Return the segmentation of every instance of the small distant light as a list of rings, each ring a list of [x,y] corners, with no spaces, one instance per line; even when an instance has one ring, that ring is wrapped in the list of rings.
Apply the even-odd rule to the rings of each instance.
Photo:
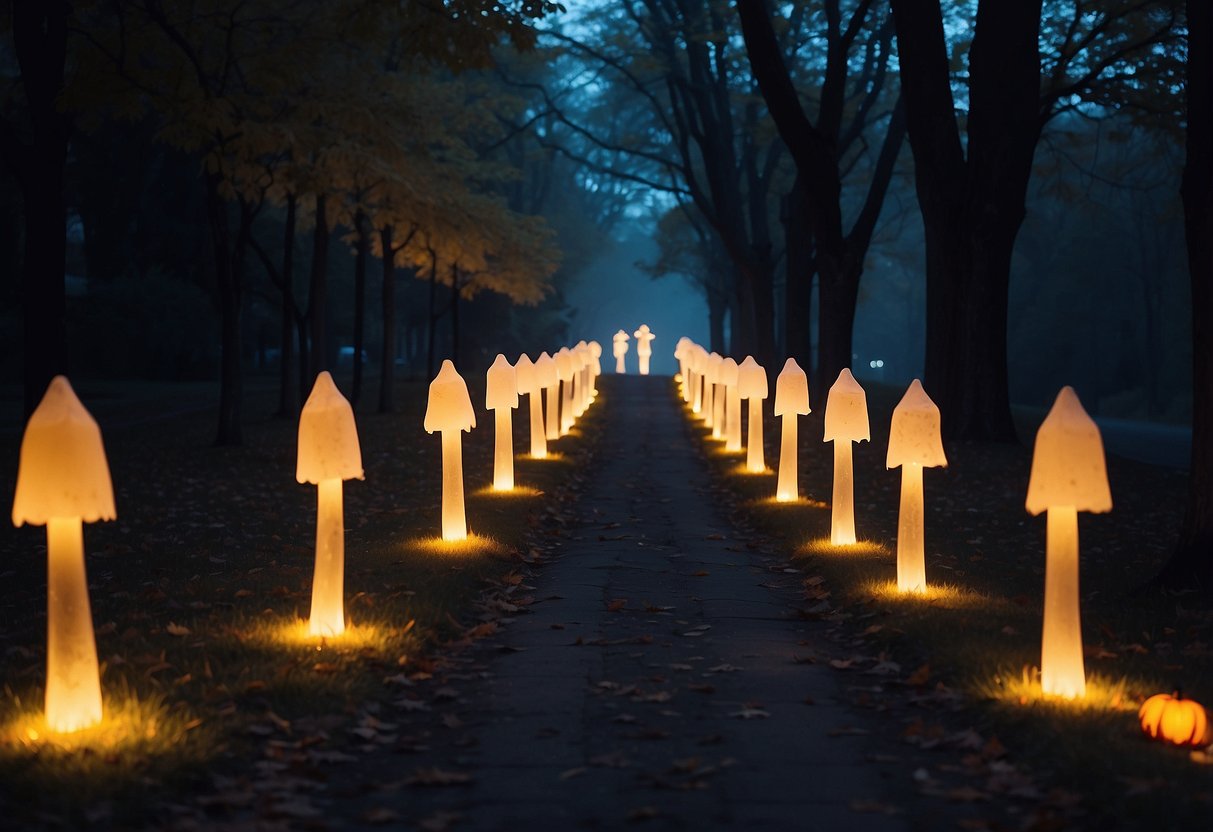
[[[877,361],[873,360],[869,362],[869,364],[870,368],[875,369],[877,366]]]
[[[879,359],[875,361],[875,367],[878,368],[882,368],[884,365],[884,361],[881,359]]]

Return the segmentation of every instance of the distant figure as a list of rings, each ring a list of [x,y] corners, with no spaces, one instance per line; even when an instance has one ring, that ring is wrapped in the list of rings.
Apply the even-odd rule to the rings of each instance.
[[[613,354],[616,360],[616,364],[615,373],[626,373],[625,356],[628,351],[628,344],[629,336],[624,330],[618,330],[613,337]],[[644,362],[647,369],[647,355]]]
[[[655,337],[650,330],[647,324],[642,324],[634,334],[637,341],[637,353],[639,364],[639,373],[642,375],[649,375],[649,370],[650,359],[652,352],[651,342]]]

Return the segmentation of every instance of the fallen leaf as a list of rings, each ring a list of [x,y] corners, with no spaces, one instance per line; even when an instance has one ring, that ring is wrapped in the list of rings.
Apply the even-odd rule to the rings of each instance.
[[[746,720],[764,718],[770,717],[770,713],[764,709],[758,708],[743,708],[740,710],[728,714],[732,717]]]
[[[891,815],[901,813],[901,809],[893,805],[874,800],[852,800],[849,805],[850,810],[861,813],[871,813]]]
[[[435,767],[417,768],[404,782],[408,785],[433,786],[468,785],[472,780],[471,774],[446,770]]]
[[[447,832],[453,825],[464,817],[461,813],[444,811],[438,811],[433,814],[419,821],[417,826],[424,832]]]
[[[591,757],[588,762],[590,766],[610,768],[624,768],[629,766],[630,762],[621,750]]]
[[[955,802],[975,802],[990,800],[990,795],[986,793],[969,786],[963,786],[950,789],[946,792],[946,796],[951,800]]]
[[[374,825],[383,825],[396,822],[400,819],[399,814],[393,810],[385,807],[376,807],[363,812],[360,817],[362,821]]]
[[[192,631],[187,627],[171,622],[165,628],[170,635],[178,637],[183,637],[191,635]]]
[[[627,820],[632,823],[658,818],[661,814],[659,808],[649,805],[633,808],[627,815]]]

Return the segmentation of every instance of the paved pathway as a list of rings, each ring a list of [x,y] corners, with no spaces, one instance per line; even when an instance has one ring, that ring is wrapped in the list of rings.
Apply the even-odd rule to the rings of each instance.
[[[510,624],[503,643],[517,652],[504,652],[488,664],[489,673],[476,702],[465,700],[477,743],[456,760],[475,773],[472,786],[444,792],[436,804],[463,816],[454,829],[605,829],[639,824],[642,829],[899,829],[906,819],[858,809],[880,807],[884,787],[878,767],[866,762],[858,715],[842,705],[838,674],[820,665],[794,661],[824,649],[820,627],[791,617],[786,594],[763,586],[782,577],[738,542],[730,525],[716,513],[704,481],[707,473],[665,379],[627,377],[611,385],[597,476],[579,501],[579,523],[571,529],[566,554],[545,566],[536,583],[534,611]]]

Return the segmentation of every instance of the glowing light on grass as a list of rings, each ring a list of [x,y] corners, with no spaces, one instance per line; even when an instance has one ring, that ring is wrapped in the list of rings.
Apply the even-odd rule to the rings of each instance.
[[[515,369],[502,354],[498,354],[486,374],[486,408],[495,412],[495,442],[493,487],[498,490],[507,491],[514,488],[512,410],[518,406],[518,384]]]
[[[532,459],[544,459],[547,455],[547,442],[543,420],[542,387],[539,382],[539,372],[535,363],[534,364],[525,353],[519,356],[515,368],[518,395],[528,395],[529,405],[530,454]]]
[[[1109,512],[1112,506],[1101,437],[1097,426],[1086,413],[1073,389],[1067,385],[1060,392],[1036,436],[1026,507],[1031,515],[1047,512],[1046,572],[1041,667],[1042,689],[1047,693],[1070,698],[1080,698],[1086,695],[1079,602],[1078,511]]]
[[[826,509],[830,506],[823,501],[813,499],[805,497],[798,497],[793,500],[786,500],[780,499],[776,495],[752,500],[750,504],[775,509],[788,510],[808,508],[821,509]]]
[[[560,439],[559,408],[559,397],[560,379],[556,360],[545,351],[541,353],[535,364],[538,384],[546,392],[546,441],[551,442]]]
[[[1068,698],[1045,692],[1040,681],[1040,673],[1037,668],[1025,666],[1018,671],[1005,672],[992,677],[977,680],[972,686],[974,694],[979,698],[994,701],[1012,707],[1028,707],[1046,713],[1055,713],[1062,716],[1105,713],[1137,712],[1137,703],[1143,695],[1141,683],[1126,677],[1115,679],[1094,673],[1085,679],[1086,692],[1083,697]]]
[[[626,373],[626,368],[625,357],[628,351],[628,344],[629,336],[624,330],[619,329],[613,337],[613,355],[616,361],[615,373],[622,374]]]
[[[311,629],[309,622],[294,617],[276,618],[252,620],[242,627],[238,638],[247,643],[308,648],[317,652],[334,651],[344,653],[354,653],[368,649],[387,651],[403,633],[404,628],[398,629],[369,622],[350,622],[340,634],[317,636]]]
[[[989,597],[959,586],[946,584],[927,584],[923,589],[910,592],[903,591],[896,581],[869,581],[860,585],[860,592],[876,600],[896,606],[903,605],[923,605],[948,609],[968,609],[987,612],[995,602]],[[839,547],[838,551],[850,551],[852,547]],[[887,553],[881,546],[881,553]]]
[[[70,768],[87,775],[90,769],[115,766],[115,755],[128,755],[141,761],[159,756],[180,755],[192,751],[190,738],[203,723],[184,710],[167,708],[159,697],[140,700],[127,690],[108,690],[105,697],[105,718],[91,725],[69,732],[58,731],[49,724],[43,711],[35,707],[27,707],[18,700],[4,703],[6,714],[0,722],[0,753],[22,757],[29,755],[29,765],[52,765],[59,771]],[[202,746],[196,752],[203,753]]]
[[[48,590],[48,633],[45,720],[51,731],[66,733],[82,730],[101,722],[103,714],[98,662],[88,591],[83,543],[82,523],[116,518],[111,478],[99,427],[77,397],[65,376],[55,376],[29,420],[22,439],[12,517],[15,526],[27,524],[47,526]]]
[[[782,418],[782,436],[776,495],[778,501],[795,501],[798,497],[798,448],[797,435],[799,415],[806,415],[811,412],[809,400],[807,377],[794,358],[789,357],[777,378],[774,408],[774,415]]]
[[[888,468],[902,467],[902,477],[897,546],[897,583],[900,591],[922,593],[927,590],[925,565],[923,468],[947,466],[942,445],[939,410],[923,389],[918,379],[914,379],[893,413],[886,463]]]
[[[310,630],[313,635],[336,636],[344,630],[344,558],[343,481],[350,478],[362,479],[364,474],[354,416],[351,406],[337,388],[328,371],[319,374],[300,415],[296,477],[298,482],[317,484],[318,494],[315,560],[310,619]]]
[[[880,543],[872,541],[858,541],[847,544],[835,544],[831,538],[823,537],[810,540],[795,551],[800,555],[815,555],[853,557],[885,557],[890,556],[894,553],[886,546]],[[895,588],[895,583],[889,583],[888,586]]]
[[[456,541],[435,537],[418,538],[409,541],[405,544],[407,548],[414,551],[433,555],[466,557],[490,555],[504,555],[512,551],[509,547],[491,538],[475,534],[470,532],[464,539]]]
[[[655,337],[647,324],[642,324],[633,334],[636,340],[637,346],[637,353],[639,368],[639,374],[648,376],[649,372],[652,349],[651,343]]]
[[[756,362],[752,356],[747,356],[738,367],[738,391],[741,398],[747,400],[748,419],[747,450],[746,469],[752,473],[766,473],[763,442],[763,402],[768,396],[769,392],[767,376],[764,368]]]
[[[500,490],[490,486],[474,492],[475,496],[493,499],[511,500],[516,499],[522,499],[542,496],[544,492],[536,488],[516,484],[511,490]]]
[[[856,543],[853,475],[852,442],[870,441],[870,435],[865,393],[847,368],[843,368],[829,392],[825,411],[823,442],[834,442],[834,459],[831,540],[834,545],[847,545]]]
[[[443,473],[442,516],[442,539],[449,541],[459,541],[467,537],[462,464],[462,432],[475,427],[475,417],[466,384],[448,358],[443,361],[440,371],[430,385],[427,408],[423,425],[427,433],[440,432],[442,441]]]

